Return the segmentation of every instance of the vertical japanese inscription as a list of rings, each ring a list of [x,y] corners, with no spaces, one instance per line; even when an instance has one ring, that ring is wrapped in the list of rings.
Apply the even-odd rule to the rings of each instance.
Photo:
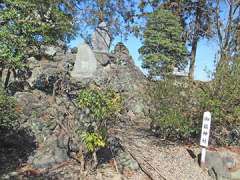
[[[201,136],[200,145],[204,147],[208,147],[209,135],[210,135],[211,119],[211,113],[209,112],[204,112],[203,118],[202,129]]]

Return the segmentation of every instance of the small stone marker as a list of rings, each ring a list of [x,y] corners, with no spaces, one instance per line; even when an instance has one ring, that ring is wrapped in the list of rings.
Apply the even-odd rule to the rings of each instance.
[[[92,43],[91,41],[93,48],[93,50],[99,52],[108,52],[110,47],[111,39],[110,35],[109,30],[106,23],[105,22],[101,22],[94,33],[92,39]]]
[[[206,156],[206,149],[208,146],[210,132],[211,120],[211,113],[207,111],[208,112],[204,112],[203,118],[202,129],[200,142],[200,146],[202,146],[201,157],[201,165],[204,165]]]
[[[74,65],[73,70],[71,73],[71,76],[77,79],[88,78],[89,78],[93,77],[95,72],[97,68],[97,61],[93,52],[89,46],[85,43],[84,43],[78,47],[78,51],[76,55],[76,60]]]

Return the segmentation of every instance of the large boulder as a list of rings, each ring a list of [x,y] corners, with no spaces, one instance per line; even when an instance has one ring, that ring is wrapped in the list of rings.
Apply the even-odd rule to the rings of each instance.
[[[17,92],[22,92],[31,90],[31,87],[27,81],[17,80],[10,82],[7,88],[7,90],[8,94],[13,95]]]
[[[217,179],[226,180],[230,179],[231,180],[236,180],[240,178],[240,166],[239,148],[235,147],[237,148],[219,148],[212,150],[207,151],[206,156],[205,165],[208,170],[209,173],[212,178]]]
[[[97,67],[97,62],[94,54],[90,47],[85,43],[78,47],[78,51],[76,57],[75,63],[73,69],[72,73],[71,71],[71,76],[76,79],[80,80],[82,79],[91,78],[93,77]]]
[[[40,51],[40,56],[44,56],[54,61],[62,61],[62,57],[65,55],[67,48],[66,44],[63,42],[59,40],[58,40],[55,46],[54,45],[48,46],[41,46]]]
[[[36,151],[36,153],[32,156],[29,158],[28,163],[33,164],[31,165],[35,168],[48,168],[53,166],[56,164],[61,163],[67,160],[69,160],[68,153],[68,149],[64,147],[61,147],[59,146],[57,137],[53,135],[52,137],[51,135],[45,144],[44,147],[41,151]]]
[[[128,49],[121,43],[118,43],[115,48],[114,50],[115,60],[113,66],[112,66],[114,70],[112,72],[112,81],[111,79],[110,84],[114,89],[118,89],[118,91],[122,91],[125,97],[126,97],[125,104],[125,108],[126,108],[128,112],[132,112],[136,115],[145,116],[143,115],[149,112],[148,108],[149,108],[147,92],[148,82],[146,78],[139,68],[135,65],[133,60],[129,53]]]
[[[105,22],[101,22],[97,28],[96,29],[94,33],[92,39],[92,43],[91,41],[93,48],[93,50],[101,52],[108,52],[108,51],[110,47],[111,39],[109,30],[106,23]]]

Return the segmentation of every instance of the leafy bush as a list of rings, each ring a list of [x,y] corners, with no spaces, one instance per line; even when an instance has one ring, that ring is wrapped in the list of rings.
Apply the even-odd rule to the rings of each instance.
[[[240,138],[240,58],[237,58],[232,61],[227,61],[223,64],[217,68],[217,72],[215,74],[215,78],[208,86],[204,87],[202,91],[198,93],[199,97],[200,108],[202,111],[207,110],[212,113],[213,121],[213,130],[215,131],[213,135],[218,144],[240,144],[240,140],[234,140]],[[232,137],[232,132],[238,132],[238,137]]]
[[[158,116],[157,115],[154,119],[154,123],[156,123],[159,125],[153,131],[164,137],[164,138],[173,140],[177,138],[178,139],[180,139],[185,138],[189,136],[191,131],[190,128],[190,122],[186,119],[182,115],[181,113],[173,109],[168,108],[166,111],[162,110],[160,110]],[[155,131],[157,130],[158,132]]]
[[[86,128],[84,133],[80,132],[80,136],[81,138],[85,144],[89,152],[94,153],[97,149],[105,146],[105,139],[107,135],[107,125],[106,121],[111,119],[115,117],[115,115],[121,111],[122,107],[122,100],[121,96],[112,90],[110,89],[102,90],[98,88],[87,88],[80,91],[77,100],[80,109],[88,109],[90,117],[96,121],[97,126],[97,128],[87,129]]]
[[[95,119],[102,120],[106,118],[109,118],[115,114],[121,111],[122,101],[121,96],[112,90],[108,89],[106,90],[102,90],[95,88],[89,89],[80,90],[77,100],[79,107],[83,109],[88,108],[90,111],[90,115],[92,115]]]
[[[18,120],[17,122],[18,116],[18,114],[16,110],[16,105],[15,100],[11,97],[7,96],[4,90],[0,87],[0,128],[5,128],[9,129],[16,128],[18,125]]]
[[[149,114],[152,120],[151,127],[152,131],[157,135],[169,140],[184,140],[188,139],[192,137],[196,137],[199,133],[201,125],[199,125],[199,121],[196,121],[193,117],[194,101],[191,101],[192,97],[190,95],[189,87],[188,83],[184,80],[178,80],[173,78],[169,78],[169,79],[156,82],[151,91],[151,95],[153,100],[154,106],[153,111]]]
[[[104,139],[100,134],[96,133],[91,133],[87,132],[82,134],[82,139],[86,146],[89,152],[92,152],[96,151],[97,148],[100,148],[105,146],[105,141]]]
[[[209,82],[198,82],[196,81],[192,84],[184,80],[177,80],[173,78],[155,82],[153,87],[150,92],[154,108],[150,115],[152,120],[151,127],[154,133],[170,140],[186,139],[199,137],[203,113],[206,111],[210,111],[212,115],[211,136],[210,136],[212,143],[215,143],[219,145],[240,145],[240,57],[226,61],[218,67],[213,80]]]

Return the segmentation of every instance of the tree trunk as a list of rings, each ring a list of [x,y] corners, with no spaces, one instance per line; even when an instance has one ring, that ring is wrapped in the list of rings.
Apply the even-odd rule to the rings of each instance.
[[[227,56],[228,57],[230,56],[227,55],[227,51],[223,49],[223,50],[220,51],[220,54],[219,61],[216,66],[216,72],[218,72],[221,68],[228,60]]]
[[[5,81],[4,86],[5,90],[8,86],[8,85],[11,73],[11,69],[9,67]]]
[[[189,73],[188,75],[190,80],[194,80],[194,74],[195,68],[196,56],[197,48],[199,37],[200,22],[201,14],[202,14],[201,7],[201,3],[200,1],[196,9],[196,18],[194,24],[194,30],[193,37],[191,45],[192,49],[191,50],[191,57],[190,62]],[[204,2],[205,4],[205,1]]]
[[[12,73],[13,73],[14,80],[16,80],[17,76],[17,74],[15,69],[12,69]]]
[[[3,68],[1,68],[0,71],[0,86],[1,86],[3,81],[2,80],[3,72]]]
[[[216,71],[218,71],[222,65],[224,65],[229,59],[231,52],[231,38],[232,34],[231,36],[233,25],[233,21],[234,13],[233,7],[234,5],[233,1],[229,1],[229,9],[227,23],[226,23],[227,25],[223,32],[224,32],[224,35],[221,34],[221,30],[219,25],[221,22],[217,19],[218,20],[217,24],[218,36],[220,44],[220,56],[219,61],[216,68]],[[217,16],[219,16],[219,9],[218,10],[217,12],[218,12]],[[217,9],[218,7],[219,8],[219,1],[218,0],[218,4]]]
[[[188,75],[190,80],[193,80],[194,78],[195,67],[196,57],[197,48],[198,40],[199,39],[195,38],[194,39],[192,42],[191,58],[190,63],[189,71],[189,75]]]
[[[104,22],[105,13],[104,12],[104,7],[106,3],[106,0],[98,0],[99,12],[99,23]]]

